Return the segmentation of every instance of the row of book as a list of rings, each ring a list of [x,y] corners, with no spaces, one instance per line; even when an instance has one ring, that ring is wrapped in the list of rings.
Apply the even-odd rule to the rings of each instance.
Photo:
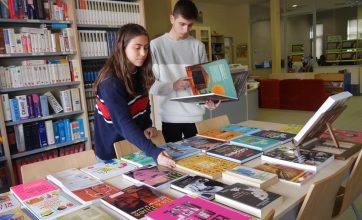
[[[57,93],[60,104],[58,101],[50,91],[47,92],[42,95],[34,93],[27,95],[19,95],[9,99],[8,94],[1,94],[2,103],[5,121],[13,121],[13,122],[35,118],[48,116],[50,115],[48,103],[51,107],[52,112],[57,113],[63,112],[67,113],[75,111],[79,111],[82,109],[81,106],[79,87],[70,89],[59,91]]]
[[[28,53],[60,52],[72,52],[76,51],[75,44],[74,35],[74,31],[70,28],[64,28],[59,30],[61,31],[54,33],[49,29],[45,27],[36,28],[28,27],[21,27],[16,29],[12,28],[0,28],[0,54]]]
[[[88,113],[90,115],[94,114],[96,101],[96,97],[93,91],[86,91],[85,94],[86,97],[86,101]]]
[[[76,0],[76,13],[78,21],[78,24],[88,24],[111,25],[123,25],[129,23],[134,23],[141,24],[140,7],[139,3],[135,2],[115,1],[89,0]]]
[[[80,47],[81,51],[81,57],[105,56],[107,56],[111,55],[114,45],[118,35],[118,31],[107,31],[85,30],[79,30]]]
[[[83,73],[84,84],[85,88],[92,88],[95,80],[96,80],[99,74],[100,69],[104,66],[105,62],[106,61],[94,61],[90,62],[84,62],[82,63]]]
[[[85,138],[84,128],[84,124],[83,119],[63,119],[55,121],[50,120],[24,124],[15,125],[13,129],[11,127],[9,130],[8,136],[10,148],[11,153],[19,153],[53,145],[55,144],[68,143],[72,141],[79,140],[82,138]]]
[[[24,0],[5,0],[0,2],[0,18],[13,19],[37,19],[58,20],[68,20],[68,6],[64,0],[34,0],[30,1]]]
[[[16,88],[32,86],[46,85],[59,83],[63,83],[80,80],[80,69],[78,60],[58,59],[60,60],[25,60],[20,63],[23,65],[16,66],[14,65],[5,67],[0,65],[0,89],[11,88]]]

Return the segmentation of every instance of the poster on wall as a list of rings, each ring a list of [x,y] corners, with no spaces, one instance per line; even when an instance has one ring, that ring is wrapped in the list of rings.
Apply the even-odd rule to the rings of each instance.
[[[237,46],[236,51],[237,49],[236,54],[237,58],[247,58],[248,54],[248,47],[246,43],[239,43]]]

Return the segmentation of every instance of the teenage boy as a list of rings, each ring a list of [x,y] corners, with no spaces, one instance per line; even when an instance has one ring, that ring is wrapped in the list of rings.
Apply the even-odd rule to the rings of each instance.
[[[151,41],[150,45],[153,62],[153,70],[156,80],[149,92],[157,98],[158,108],[162,123],[162,131],[166,142],[173,142],[178,141],[184,138],[195,136],[197,132],[195,122],[201,121],[205,112],[205,107],[194,103],[185,103],[168,100],[171,98],[176,97],[188,96],[192,94],[191,89],[189,89],[190,82],[190,78],[186,76],[185,66],[193,65],[207,62],[207,56],[204,44],[198,40],[189,35],[192,26],[198,15],[198,10],[195,5],[191,0],[179,0],[175,5],[170,20],[172,27],[169,32]],[[221,103],[215,103],[207,100],[206,105],[209,109],[214,109]]]

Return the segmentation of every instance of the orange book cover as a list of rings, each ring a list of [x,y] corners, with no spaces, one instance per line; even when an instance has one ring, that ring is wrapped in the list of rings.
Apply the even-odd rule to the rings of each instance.
[[[110,185],[106,183],[101,183],[103,184],[100,184],[82,189],[77,190],[73,191],[73,193],[84,201],[92,201],[96,199],[102,198],[107,196],[112,195],[119,192],[121,190],[117,188]]]
[[[217,129],[210,129],[212,130],[207,130],[199,133],[196,135],[200,136],[213,139],[225,141],[229,141],[229,140],[240,136],[244,134],[230,131],[225,131]]]

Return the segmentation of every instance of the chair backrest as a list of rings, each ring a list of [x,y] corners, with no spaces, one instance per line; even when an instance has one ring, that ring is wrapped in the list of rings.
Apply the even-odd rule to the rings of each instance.
[[[21,166],[21,171],[22,179],[23,183],[30,182],[39,179],[44,178],[49,174],[72,168],[82,168],[96,163],[96,158],[95,154],[93,150],[89,150],[81,152],[72,154],[51,159],[28,164]]]
[[[195,123],[197,130],[197,132],[201,132],[206,130],[215,129],[231,124],[227,115],[222,115],[220,116],[214,117],[210,119],[205,120],[198,122]]]
[[[310,220],[331,219],[336,196],[338,191],[344,179],[348,176],[348,172],[354,160],[350,160],[349,162],[344,165],[341,169],[337,170],[334,174],[327,177],[312,184],[309,188],[308,192],[306,196],[296,219],[299,220]]]
[[[122,140],[122,141],[115,142],[113,145],[116,153],[117,158],[139,151],[140,151],[140,149],[126,140]],[[165,140],[161,131],[157,131],[157,135],[153,137],[151,139],[154,144],[159,145],[164,144],[165,142]]]
[[[263,219],[264,220],[273,220],[275,212],[274,208],[273,210],[272,208],[265,216]]]

